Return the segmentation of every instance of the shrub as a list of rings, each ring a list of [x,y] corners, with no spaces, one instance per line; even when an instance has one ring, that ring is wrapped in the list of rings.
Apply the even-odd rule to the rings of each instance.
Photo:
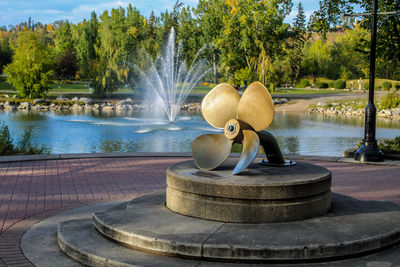
[[[400,83],[396,83],[395,85],[395,89],[398,90],[400,90]]]
[[[346,82],[344,80],[338,79],[340,80],[336,80],[334,83],[334,88],[339,89],[344,89],[346,86]]]
[[[392,87],[392,83],[388,81],[386,81],[382,83],[383,88],[387,91],[389,91]]]
[[[234,73],[235,79],[236,80],[235,84],[238,83],[243,84],[244,86],[244,81],[247,80],[249,82],[253,81],[254,75],[253,71],[249,68],[244,68],[239,70]]]
[[[0,127],[0,155],[11,155],[15,154],[15,151],[12,138],[11,137],[9,131],[8,126],[7,126],[3,124]]]
[[[334,88],[334,83],[332,82],[328,82],[328,88]]]
[[[386,139],[381,142],[379,142],[378,146],[381,151],[387,154],[400,154],[400,136],[398,136],[393,139]]]
[[[381,110],[384,109],[388,109],[395,108],[400,106],[400,94],[394,91],[391,91],[387,93],[380,99],[380,102],[379,106]]]
[[[16,149],[18,154],[30,155],[33,154],[41,154],[48,153],[48,149],[43,145],[39,147],[37,147],[33,144],[32,139],[32,128],[27,128],[29,129],[26,129],[21,139],[18,144]]]
[[[316,83],[316,88],[328,88],[329,85],[327,84],[329,83],[318,81]]]
[[[269,86],[269,91],[271,94],[274,93],[275,89],[275,84],[274,83],[270,83]]]
[[[344,80],[350,79],[352,75],[352,72],[345,67],[343,66],[341,67],[340,68],[340,78]]]
[[[365,82],[363,85],[363,89],[365,90],[369,90],[369,82]]]
[[[310,81],[306,79],[302,79],[297,83],[296,87],[299,88],[304,88],[308,86],[311,86],[310,82],[308,82]]]
[[[30,128],[26,129],[19,142],[17,145],[14,145],[8,127],[4,123],[0,127],[0,155],[13,155],[22,154],[26,155],[33,154],[43,154],[49,152],[45,145],[40,146],[42,147],[37,147],[33,144],[32,139],[32,129]]]

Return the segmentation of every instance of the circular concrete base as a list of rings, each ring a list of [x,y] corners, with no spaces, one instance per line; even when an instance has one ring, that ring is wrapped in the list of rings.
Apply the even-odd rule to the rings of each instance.
[[[236,163],[236,159],[228,158],[221,168],[211,171],[200,171],[191,160],[173,165],[167,171],[166,207],[171,210],[181,214],[203,219],[226,222],[255,223],[287,222],[307,219],[326,214],[331,206],[330,190],[331,184],[331,172],[325,168],[304,162],[298,162],[295,166],[285,167],[266,167],[256,163],[251,165],[238,176],[231,173]]]
[[[202,259],[244,261],[253,260],[261,261],[268,260],[308,260],[323,259],[353,255],[383,248],[400,240],[400,207],[391,202],[369,201],[361,201],[341,195],[333,194],[333,211],[325,216],[302,221],[283,223],[267,223],[257,224],[227,223],[204,220],[181,215],[170,211],[164,207],[164,193],[158,193],[144,196],[103,212],[93,214],[93,224],[98,231],[107,237],[120,243],[142,250],[169,255],[190,257]],[[80,231],[71,231],[71,222],[60,223],[58,240],[74,240],[80,236]],[[63,246],[68,248],[68,242],[63,241]],[[69,228],[69,232],[62,230]]]
[[[36,266],[80,266],[84,265],[97,266],[216,266],[236,266],[241,267],[255,265],[242,263],[205,261],[201,258],[197,260],[181,258],[167,257],[121,246],[101,235],[92,225],[91,213],[107,209],[113,205],[113,203],[88,206],[71,210],[49,218],[35,225],[25,233],[21,241],[21,248],[25,256]],[[370,224],[374,224],[374,219],[379,218],[375,225],[376,231],[379,235],[378,228],[387,215],[391,214],[383,225],[385,229],[381,229],[382,242],[376,241],[381,246],[394,242],[399,239],[396,235],[399,231],[397,223],[399,219],[392,216],[400,212],[400,208],[391,202],[373,201],[360,201],[340,195],[332,194],[334,210],[345,207],[341,215],[334,212],[328,215],[334,218],[338,216],[351,217],[357,214],[367,216],[362,218],[356,216],[352,223],[356,224],[358,219],[366,219]],[[326,262],[310,263],[301,264],[301,266],[334,266],[338,267],[357,266],[400,266],[400,247],[396,246],[380,252],[353,258]],[[66,222],[59,226],[59,233],[65,245],[63,250],[69,250],[68,255],[74,255],[76,262],[61,251],[57,242],[57,227],[60,222]],[[318,243],[325,245],[321,249],[329,245],[328,241],[332,241],[334,233],[326,229],[325,234]],[[345,235],[348,223],[343,220],[341,235]],[[247,232],[246,228],[237,231],[238,235],[242,236]],[[288,267],[289,261],[281,264],[275,263],[274,266]],[[301,231],[291,238],[293,242],[300,237]],[[389,230],[390,220],[397,220]],[[367,232],[365,236],[366,242],[372,235]],[[331,236],[327,241],[323,242],[324,236]],[[294,266],[299,266],[298,261],[293,261]],[[157,222],[162,225],[163,217]],[[280,234],[287,236],[284,232],[275,234],[275,236]],[[334,220],[340,222],[340,217]],[[361,220],[360,225],[366,222]]]

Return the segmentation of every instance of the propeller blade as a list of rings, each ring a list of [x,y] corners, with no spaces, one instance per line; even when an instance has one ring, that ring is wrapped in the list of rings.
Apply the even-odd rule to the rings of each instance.
[[[265,129],[272,123],[274,116],[274,106],[272,98],[270,94],[263,84],[259,82],[253,82],[245,91],[242,96],[238,105],[237,112],[237,119],[245,122],[253,127],[256,131],[260,131]]]
[[[214,169],[221,165],[226,159],[229,156],[233,142],[233,140],[227,139],[224,134],[206,134],[198,137],[194,140],[192,146],[192,150],[194,158],[196,164],[199,169],[208,170]]]
[[[250,165],[256,157],[258,153],[260,145],[260,141],[258,136],[257,133],[251,130],[243,130],[243,139],[242,144],[243,146],[241,156],[239,160],[232,173],[233,174],[235,175],[239,173]]]
[[[237,111],[237,107],[240,99],[239,93],[230,85],[226,83],[223,83],[218,85],[214,88],[206,95],[202,101],[201,108],[203,116],[206,121],[213,126],[217,128],[224,128],[226,122],[230,119],[236,118]]]

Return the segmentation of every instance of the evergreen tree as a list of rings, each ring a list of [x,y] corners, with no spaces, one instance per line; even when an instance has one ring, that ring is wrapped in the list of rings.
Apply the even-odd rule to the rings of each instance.
[[[59,22],[56,31],[55,45],[56,51],[56,67],[55,65],[56,74],[59,79],[64,78],[70,79],[75,77],[75,74],[77,70],[76,52],[74,48],[74,43],[72,39],[72,35],[71,24],[67,21],[65,22]]]
[[[97,59],[95,50],[99,45],[99,41],[98,37],[99,31],[99,22],[96,13],[92,12],[90,21],[85,20],[77,25],[73,30],[73,34],[74,46],[76,53],[80,78],[92,79],[95,75],[94,71],[96,64]]]
[[[298,6],[298,13],[293,24],[293,38],[290,40],[291,44],[290,43],[291,48],[288,54],[290,67],[291,71],[290,70],[290,75],[292,82],[298,79],[300,74],[302,62],[304,55],[303,50],[306,39],[307,39],[306,34],[305,17],[303,8],[301,2],[300,2]]]

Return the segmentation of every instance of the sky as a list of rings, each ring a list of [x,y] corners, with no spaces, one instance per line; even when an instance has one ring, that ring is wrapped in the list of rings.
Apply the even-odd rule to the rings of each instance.
[[[30,0],[0,0],[0,26],[16,25],[22,22],[27,21],[30,16],[34,22],[40,22],[44,24],[48,24],[58,20],[68,20],[71,22],[76,23],[89,18],[92,11],[95,11],[99,15],[105,10],[109,10],[120,6],[126,8],[130,3],[138,9],[143,16],[148,16],[152,10],[158,15],[167,9],[172,10],[176,0],[137,0],[133,1],[117,0]],[[307,19],[319,6],[319,0],[301,0]],[[286,21],[290,23],[297,14],[297,7],[300,0],[293,0],[294,5],[291,14],[287,17]],[[184,4],[194,7],[198,4],[198,0],[181,0]]]

